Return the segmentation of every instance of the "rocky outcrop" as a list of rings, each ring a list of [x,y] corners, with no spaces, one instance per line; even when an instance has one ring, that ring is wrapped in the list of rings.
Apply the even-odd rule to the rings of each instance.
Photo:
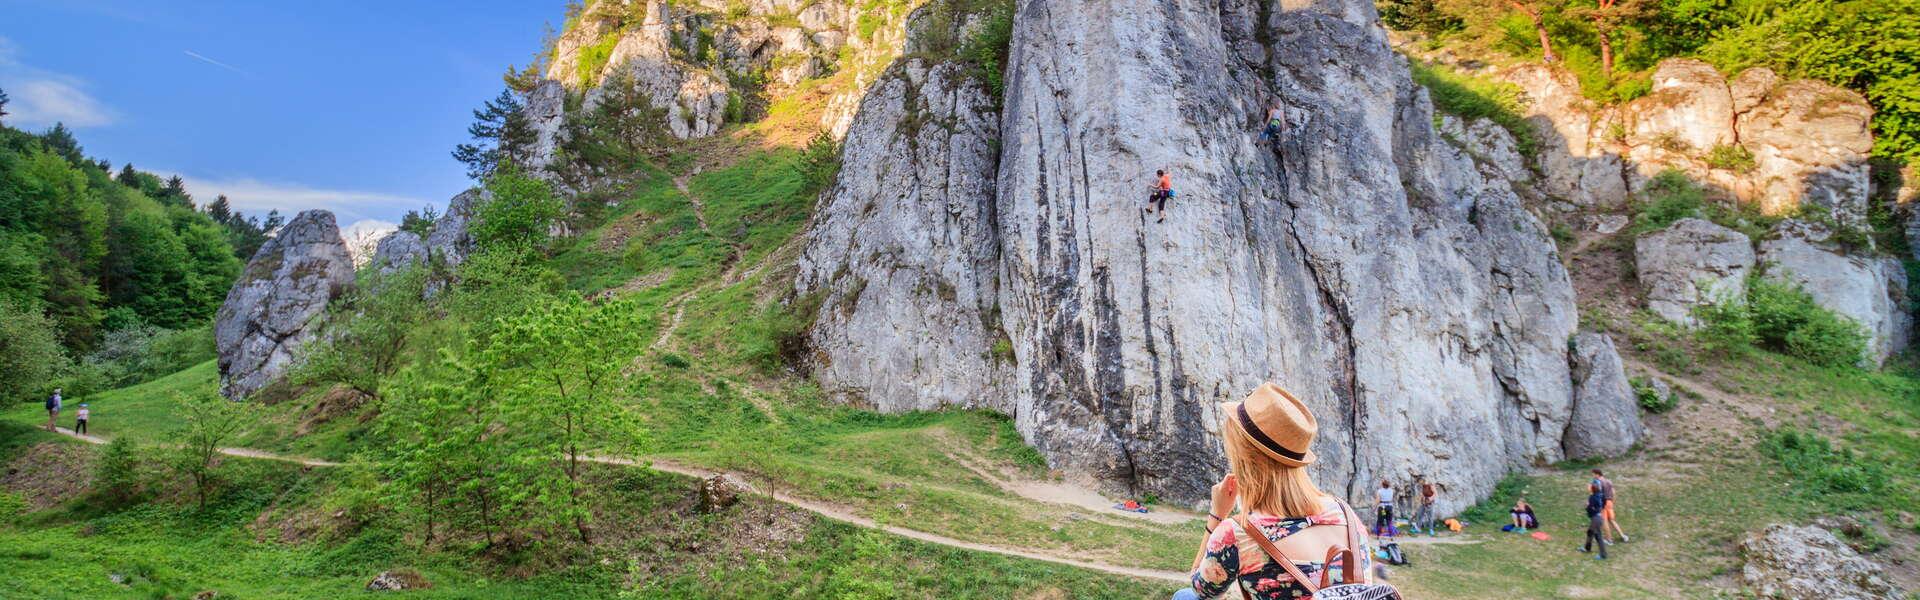
[[[1741,573],[1748,590],[1762,598],[1794,599],[1819,598],[1858,600],[1898,600],[1904,597],[1889,579],[1882,566],[1861,556],[1829,531],[1819,527],[1775,524],[1749,535],[1741,545],[1741,552],[1746,561]]]
[[[456,267],[464,262],[475,244],[469,229],[478,205],[491,199],[491,193],[483,188],[474,188],[463,192],[450,199],[447,209],[437,220],[424,242],[429,257],[447,267]]]
[[[1631,449],[1645,431],[1639,416],[1635,393],[1611,337],[1601,333],[1583,332],[1573,337],[1571,363],[1574,386],[1574,399],[1572,416],[1563,440],[1564,455],[1569,459],[1585,459],[1618,456]]]
[[[798,289],[822,299],[810,339],[816,355],[812,374],[831,398],[888,411],[993,405],[1006,395],[1008,354],[997,310],[995,183],[999,120],[982,85],[971,77],[969,65],[911,59],[898,63],[868,92],[843,148],[843,169],[836,185],[823,196],[799,269]]]
[[[1784,81],[1769,69],[1746,69],[1730,80],[1707,63],[1690,59],[1667,59],[1656,67],[1648,95],[1618,106],[1603,108],[1581,97],[1578,83],[1569,72],[1533,63],[1505,70],[1486,68],[1483,73],[1517,84],[1529,98],[1529,117],[1542,141],[1536,159],[1546,193],[1580,207],[1611,209],[1624,206],[1629,192],[1641,189],[1654,175],[1672,168],[1771,214],[1790,214],[1805,204],[1830,209],[1844,223],[1863,224],[1869,187],[1867,157],[1873,142],[1868,126],[1873,110],[1856,92],[1810,80]]]
[[[424,264],[429,256],[428,248],[423,238],[417,234],[409,231],[395,231],[378,242],[377,247],[369,263],[370,267],[378,273],[385,274],[415,265]]]
[[[221,394],[238,401],[283,376],[296,359],[300,346],[312,337],[315,321],[353,279],[354,265],[331,212],[320,210],[303,211],[283,227],[254,254],[217,313],[214,329],[221,380]]]
[[[1638,279],[1645,286],[1648,308],[1668,320],[1691,327],[1697,325],[1693,312],[1695,308],[1723,301],[1743,301],[1746,294],[1746,278],[1757,262],[1750,238],[1740,232],[1697,218],[1682,219],[1665,229],[1642,236],[1635,243],[1635,267]]]
[[[990,209],[927,184],[975,180],[974,120],[939,112],[955,91],[863,102],[855,130],[876,132],[906,155],[878,153],[857,132],[850,138],[841,179],[816,220],[800,290],[828,292],[813,339],[815,372],[846,380],[893,364],[902,383],[859,389],[867,405],[903,410],[973,402],[1013,415],[1017,429],[1057,467],[1116,489],[1180,499],[1200,498],[1226,466],[1218,452],[1216,405],[1271,379],[1299,394],[1321,418],[1316,477],[1328,487],[1358,498],[1357,481],[1424,477],[1458,493],[1442,499],[1442,512],[1464,508],[1513,468],[1560,460],[1575,401],[1567,348],[1576,323],[1571,285],[1552,241],[1506,182],[1483,175],[1474,157],[1434,133],[1431,105],[1376,25],[1372,4],[1358,0],[1275,6],[1240,1],[1205,7],[1125,0],[1094,4],[1021,1],[1016,12]],[[983,315],[980,335],[930,335],[919,326],[878,326],[918,315]],[[1153,170],[1169,169],[1179,194],[1162,224],[1138,210]],[[1294,124],[1278,151],[1254,144],[1260,113],[1277,98],[1289,106]],[[897,357],[996,357],[1004,366],[973,359],[958,363],[1007,377],[964,377],[914,372],[946,364],[889,362]],[[896,68],[877,89],[928,91]],[[854,173],[907,180],[861,182]],[[930,380],[956,388],[928,391]]]
[[[1906,305],[1907,278],[1904,268],[1896,258],[1849,254],[1828,243],[1829,234],[1824,228],[1797,221],[1784,221],[1774,230],[1772,238],[1762,242],[1759,255],[1766,276],[1798,286],[1812,296],[1818,304],[1860,325],[1870,336],[1865,359],[1876,365],[1907,346],[1912,324]]]

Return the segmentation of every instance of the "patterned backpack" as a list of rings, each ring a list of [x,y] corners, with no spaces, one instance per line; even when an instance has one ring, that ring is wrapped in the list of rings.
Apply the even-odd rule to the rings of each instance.
[[[1403,600],[1396,588],[1385,583],[1365,583],[1363,562],[1358,553],[1366,551],[1353,524],[1360,518],[1345,502],[1339,502],[1344,514],[1347,544],[1330,547],[1317,583],[1310,579],[1269,539],[1255,528],[1245,513],[1233,516],[1241,531],[1247,533],[1270,559],[1275,561],[1317,600]],[[1332,565],[1341,560],[1342,582],[1332,583]],[[1242,597],[1251,600],[1251,595],[1242,587]]]

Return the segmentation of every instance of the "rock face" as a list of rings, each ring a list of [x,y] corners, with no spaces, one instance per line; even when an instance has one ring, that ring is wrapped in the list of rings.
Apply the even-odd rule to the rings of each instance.
[[[424,241],[429,257],[448,267],[456,267],[462,263],[473,248],[474,241],[469,230],[477,205],[491,199],[491,193],[483,188],[474,188],[460,193],[451,199],[445,212],[436,220],[433,228]]]
[[[1742,300],[1746,294],[1746,278],[1756,264],[1756,256],[1750,239],[1740,232],[1697,218],[1680,219],[1666,229],[1642,236],[1635,243],[1635,267],[1638,278],[1646,287],[1648,308],[1668,320],[1691,327],[1698,325],[1691,312],[1697,307],[1725,300]]]
[[[1850,255],[1826,245],[1827,233],[1819,228],[1795,221],[1785,221],[1776,227],[1773,238],[1762,243],[1759,256],[1768,277],[1797,285],[1811,295],[1818,304],[1861,325],[1870,336],[1866,359],[1876,365],[1907,346],[1912,323],[1906,308],[1907,277],[1903,266],[1895,258]]]
[[[1572,374],[1574,385],[1574,400],[1572,418],[1562,442],[1566,458],[1579,459],[1616,456],[1624,453],[1636,443],[1645,430],[1641,422],[1634,392],[1612,339],[1603,333],[1583,332],[1573,337]]]
[[[219,309],[214,330],[221,375],[221,393],[230,399],[240,400],[284,375],[295,359],[299,347],[312,336],[314,320],[323,313],[326,305],[353,281],[353,264],[332,213],[320,209],[301,212],[257,251]]]
[[[1857,600],[1898,600],[1904,596],[1888,579],[1880,565],[1862,557],[1827,530],[1818,527],[1775,524],[1748,536],[1741,546],[1741,553],[1747,561],[1742,573],[1748,589],[1760,597],[1782,599],[1823,598]]]
[[[1832,210],[1842,222],[1863,224],[1869,187],[1867,156],[1871,149],[1870,106],[1856,92],[1809,80],[1781,81],[1778,75],[1762,67],[1743,71],[1730,81],[1709,64],[1693,59],[1668,59],[1657,65],[1650,94],[1617,107],[1601,108],[1581,97],[1579,85],[1570,73],[1537,64],[1488,73],[1519,85],[1530,99],[1528,116],[1541,136],[1540,152],[1535,158],[1547,193],[1581,207],[1616,209],[1658,172],[1673,169],[1749,203],[1769,214],[1787,214],[1806,203]]]
[[[425,241],[418,234],[408,231],[395,231],[379,241],[369,264],[377,273],[386,274],[406,267],[426,263],[429,254]]]
[[[1358,499],[1357,481],[1424,477],[1451,490],[1440,510],[1463,509],[1513,468],[1559,460],[1575,402],[1567,348],[1576,323],[1572,289],[1550,238],[1507,183],[1483,176],[1474,158],[1435,134],[1430,103],[1386,41],[1368,1],[1333,0],[1268,7],[1249,1],[1200,6],[1121,0],[1094,4],[1022,1],[1015,15],[990,207],[970,190],[985,165],[973,140],[992,135],[972,118],[942,113],[967,87],[937,89],[930,99],[910,68],[890,70],[882,85],[918,93],[864,102],[854,130],[895,132],[870,142],[851,136],[841,177],[814,226],[800,291],[827,290],[814,334],[814,369],[826,384],[893,411],[970,403],[1003,411],[1054,466],[1113,488],[1183,500],[1200,498],[1223,471],[1216,406],[1272,379],[1300,395],[1321,418],[1315,478],[1328,488]],[[1276,98],[1290,108],[1292,127],[1279,152],[1254,144],[1260,114]],[[1162,224],[1139,211],[1154,169],[1168,169],[1179,193]],[[945,315],[955,327],[977,313],[980,334],[930,335],[920,325],[880,327],[919,315]],[[977,369],[988,377],[925,373],[929,369]],[[855,173],[905,181],[858,181]],[[882,143],[911,152],[875,152]],[[944,77],[934,64],[925,81]]]
[[[993,351],[1004,335],[997,316],[995,201],[998,117],[982,85],[971,77],[968,65],[908,59],[897,64],[869,90],[843,148],[843,169],[836,186],[824,195],[799,269],[798,288],[804,294],[820,294],[821,308],[809,338],[819,357],[812,372],[825,392],[844,401],[890,411],[943,407],[989,406],[1005,396],[1010,345]],[[901,126],[911,115],[928,123],[918,127]]]

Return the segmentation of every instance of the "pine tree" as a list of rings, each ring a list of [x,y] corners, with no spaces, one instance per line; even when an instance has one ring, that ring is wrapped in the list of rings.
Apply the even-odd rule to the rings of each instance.
[[[140,180],[139,173],[131,163],[126,163],[115,179],[120,184],[136,189],[140,189]]]
[[[66,128],[63,123],[57,123],[41,137],[42,144],[46,146],[49,151],[66,159],[71,163],[78,164],[84,160],[81,147],[69,128]]]
[[[185,187],[183,179],[179,175],[174,175],[167,180],[164,188],[156,198],[165,204],[193,208],[193,202]]]
[[[232,225],[234,217],[228,198],[223,194],[217,196],[216,200],[206,208],[206,212],[213,221],[222,225]]]
[[[467,165],[468,176],[482,182],[503,165],[524,166],[537,135],[524,113],[524,107],[512,88],[503,89],[495,99],[485,102],[482,108],[473,111],[475,122],[467,129],[474,143],[460,143],[452,153],[455,159]]]
[[[5,108],[9,101],[9,97],[3,89],[0,89],[0,117],[5,117],[8,113]]]

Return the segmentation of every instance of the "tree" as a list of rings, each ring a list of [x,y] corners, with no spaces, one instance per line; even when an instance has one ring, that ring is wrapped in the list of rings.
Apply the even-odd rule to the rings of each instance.
[[[207,206],[205,210],[208,215],[213,221],[222,225],[229,225],[233,220],[235,216],[228,199],[224,194],[217,196],[215,201]]]
[[[600,84],[600,99],[591,110],[568,110],[558,135],[556,157],[547,168],[572,189],[587,189],[610,175],[633,173],[640,170],[639,165],[650,160],[664,157],[670,146],[659,143],[665,136],[666,111],[654,107],[651,99],[629,71],[619,68]]]
[[[71,163],[78,164],[84,161],[83,151],[70,129],[66,128],[63,123],[58,123],[41,136],[42,144],[52,153],[66,159]]]
[[[182,423],[174,437],[183,444],[177,450],[173,461],[176,472],[190,480],[194,486],[198,506],[204,509],[209,494],[218,481],[217,462],[220,448],[245,426],[249,424],[252,413],[247,403],[228,401],[208,391],[189,393],[174,393],[174,401]]]
[[[1557,57],[1554,53],[1545,18],[1547,13],[1555,8],[1558,4],[1550,0],[1505,0],[1506,5],[1525,15],[1530,19],[1538,37],[1543,54],[1543,61],[1550,63],[1557,61]]]
[[[138,496],[143,486],[140,468],[139,450],[131,437],[122,435],[113,437],[106,446],[95,468],[93,486],[96,495],[111,506],[121,505]]]
[[[483,182],[502,166],[523,167],[527,164],[530,150],[538,137],[524,111],[524,106],[512,88],[504,89],[495,99],[485,102],[482,108],[473,111],[475,122],[469,126],[468,133],[474,142],[457,145],[453,157],[467,166],[469,178]]]
[[[4,89],[0,89],[0,117],[4,117],[9,114],[5,109],[10,100]]]
[[[307,352],[306,361],[295,371],[296,380],[305,383],[343,384],[368,397],[379,398],[382,394],[381,385],[398,370],[411,333],[426,320],[428,313],[422,299],[426,286],[426,270],[416,266],[383,273],[371,270],[362,273],[356,286],[344,296],[329,305],[329,323],[321,342]]]
[[[66,369],[70,361],[60,342],[59,335],[54,322],[41,313],[36,306],[25,306],[0,298],[0,397],[14,400],[37,397],[50,392],[53,380]]]
[[[404,215],[399,230],[411,232],[424,238],[431,233],[438,217],[436,209],[429,205],[417,210],[410,210]]]
[[[1600,45],[1602,73],[1607,80],[1612,81],[1615,58],[1613,33],[1620,26],[1644,18],[1657,8],[1652,0],[1594,0],[1594,4],[1590,6],[1581,5],[1568,8],[1572,17],[1589,19],[1595,28],[1597,41]]]
[[[492,198],[475,208],[476,217],[470,226],[476,246],[483,248],[509,246],[542,249],[549,237],[552,224],[560,215],[561,205],[546,182],[509,169],[495,174],[486,184]]]

